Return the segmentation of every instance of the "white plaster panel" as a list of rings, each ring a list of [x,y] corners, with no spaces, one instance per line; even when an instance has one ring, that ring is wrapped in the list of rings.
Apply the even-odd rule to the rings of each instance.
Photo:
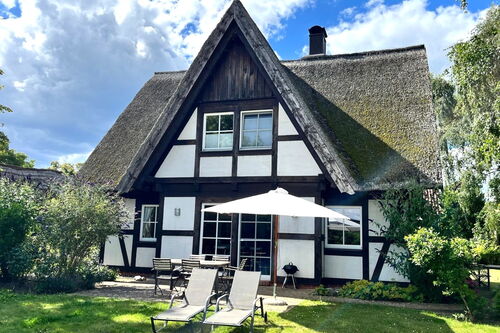
[[[134,228],[135,210],[136,199],[125,198],[123,199],[124,205],[124,207],[127,213],[126,219],[126,223],[122,226],[122,229],[131,230]]]
[[[157,178],[164,178],[187,177],[194,177],[195,151],[195,145],[178,145],[173,147],[170,151],[158,170],[155,176]]]
[[[196,138],[196,131],[197,125],[196,127],[197,121],[197,109],[195,109],[193,113],[184,128],[180,134],[178,138],[178,140],[195,140]]]
[[[279,232],[284,233],[291,233],[310,234],[314,234],[315,228],[315,219],[312,217],[299,217],[283,216],[279,216]],[[314,203],[315,198],[311,197],[304,197],[301,199],[304,199]]]
[[[385,218],[380,207],[379,200],[368,200],[368,216],[369,220],[374,220],[369,222],[369,236],[380,236],[380,229],[379,225],[386,227],[390,224]]]
[[[285,272],[280,268],[292,261],[300,270],[295,275],[295,277],[306,278],[314,278],[315,257],[314,256],[314,240],[300,240],[280,239],[278,242],[278,271],[277,269],[278,276],[286,276]],[[316,259],[321,261],[321,258]]]
[[[172,258],[188,258],[192,253],[193,237],[189,236],[163,236],[162,239],[161,253],[161,257]]]
[[[137,248],[136,259],[136,267],[152,267],[152,259],[155,258],[156,249],[154,248],[149,248],[139,247]]]
[[[237,173],[238,176],[271,176],[272,156],[270,155],[256,155],[254,156],[250,155],[246,156],[238,156]]]
[[[218,157],[200,157],[200,177],[230,177],[232,172],[232,156],[222,156]]]
[[[307,148],[303,141],[280,141],[278,144],[278,161],[277,170],[278,176],[316,176],[321,173],[321,171],[313,157]]]
[[[395,271],[393,267],[386,263],[384,263],[383,267],[380,274],[379,281],[390,282],[410,282],[410,281]],[[374,270],[380,254],[379,252],[382,247],[383,243],[369,243],[369,265],[370,279],[372,279]],[[401,249],[391,244],[389,251],[401,251]]]
[[[195,205],[195,197],[165,197],[164,200],[163,223],[163,230],[193,230],[194,225]],[[175,211],[176,207],[180,209],[180,216],[175,216]]]
[[[279,104],[278,123],[278,135],[297,135],[298,133],[295,128],[295,127],[286,113],[281,104]]]
[[[362,257],[358,256],[344,256],[324,255],[324,277],[330,278],[349,279],[362,279]]]
[[[122,253],[118,238],[118,236],[109,236],[105,244],[103,260],[104,265],[120,266],[124,266]],[[132,236],[128,235],[124,235],[125,248],[126,248],[128,260],[130,264],[131,257],[132,247]]]

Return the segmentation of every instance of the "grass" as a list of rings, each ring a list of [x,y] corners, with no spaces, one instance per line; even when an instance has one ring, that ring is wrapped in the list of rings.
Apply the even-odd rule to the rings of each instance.
[[[167,308],[165,303],[145,302],[96,297],[98,298],[64,295],[26,295],[6,293],[0,290],[0,332],[33,332],[37,333],[84,332],[99,333],[128,332],[151,332],[149,317]],[[450,318],[423,311],[373,305],[339,304],[317,301],[305,301],[285,313],[269,312],[269,321],[266,325],[260,317],[256,321],[256,332],[367,332],[500,332],[500,328],[490,325],[461,322]],[[189,332],[189,327],[179,323],[169,323],[169,329],[164,332],[183,331]],[[231,328],[219,327],[214,332],[248,332],[248,326],[241,328]],[[195,331],[200,331],[201,325],[195,324]],[[207,327],[204,332],[210,332]]]

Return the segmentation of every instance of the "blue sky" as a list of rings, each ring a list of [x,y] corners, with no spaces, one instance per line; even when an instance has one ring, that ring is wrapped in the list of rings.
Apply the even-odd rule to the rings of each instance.
[[[0,115],[0,122],[10,139],[12,147],[27,154],[36,161],[36,167],[47,167],[52,160],[72,162],[83,162],[139,89],[155,71],[186,69],[189,64],[229,4],[229,0],[83,0],[77,1],[55,0],[0,0],[0,66],[6,73],[0,80],[5,87],[0,93],[0,103],[12,108],[14,113]],[[446,56],[447,48],[458,41],[465,39],[492,2],[488,0],[471,1],[467,12],[460,10],[458,1],[392,0],[349,1],[345,0],[241,0],[281,59],[297,59],[307,52],[308,37],[307,28],[317,24],[325,27],[328,32],[328,53],[335,54],[425,44],[432,73],[441,73],[449,64]]]

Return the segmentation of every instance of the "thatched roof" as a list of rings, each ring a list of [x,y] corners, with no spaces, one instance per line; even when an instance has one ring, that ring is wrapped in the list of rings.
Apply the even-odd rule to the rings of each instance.
[[[63,181],[65,177],[61,172],[54,170],[48,169],[26,168],[4,164],[0,164],[0,178],[4,178],[8,179],[12,181],[25,181],[30,183],[37,187],[44,189],[48,187],[51,183]]]
[[[230,25],[235,23],[250,46],[277,90],[281,100],[291,112],[327,170],[327,176],[343,192],[352,193],[356,190],[369,190],[382,189],[391,184],[402,184],[409,176],[418,177],[430,183],[439,181],[439,172],[437,134],[434,117],[431,108],[431,90],[425,50],[422,46],[393,50],[334,56],[306,57],[297,61],[279,61],[266,40],[239,1],[234,1],[206,42],[188,70],[184,72],[156,73],[139,92],[95,150],[80,171],[80,175],[90,180],[115,184],[120,192],[127,192],[131,190],[135,181],[161,139],[169,130],[170,125],[186,100],[193,86],[200,76],[218,44]]]

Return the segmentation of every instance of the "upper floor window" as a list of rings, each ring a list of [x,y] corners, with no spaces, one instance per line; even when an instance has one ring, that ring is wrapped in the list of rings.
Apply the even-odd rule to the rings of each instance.
[[[326,223],[326,247],[361,249],[362,245],[361,240],[361,232],[362,226],[361,222],[362,218],[362,207],[358,206],[334,206],[329,208],[350,218],[350,221],[335,221],[331,220]]]
[[[246,112],[242,112],[241,123],[241,132],[240,147],[243,149],[267,149],[272,147],[272,128],[273,124],[272,115],[272,111],[250,111]]]
[[[204,121],[203,150],[231,150],[233,146],[233,134],[234,120],[233,122],[234,115],[232,112],[226,113],[205,114]]]
[[[156,235],[155,237],[156,231],[157,221],[158,205],[142,205],[141,221],[140,232],[140,241],[156,241]]]

